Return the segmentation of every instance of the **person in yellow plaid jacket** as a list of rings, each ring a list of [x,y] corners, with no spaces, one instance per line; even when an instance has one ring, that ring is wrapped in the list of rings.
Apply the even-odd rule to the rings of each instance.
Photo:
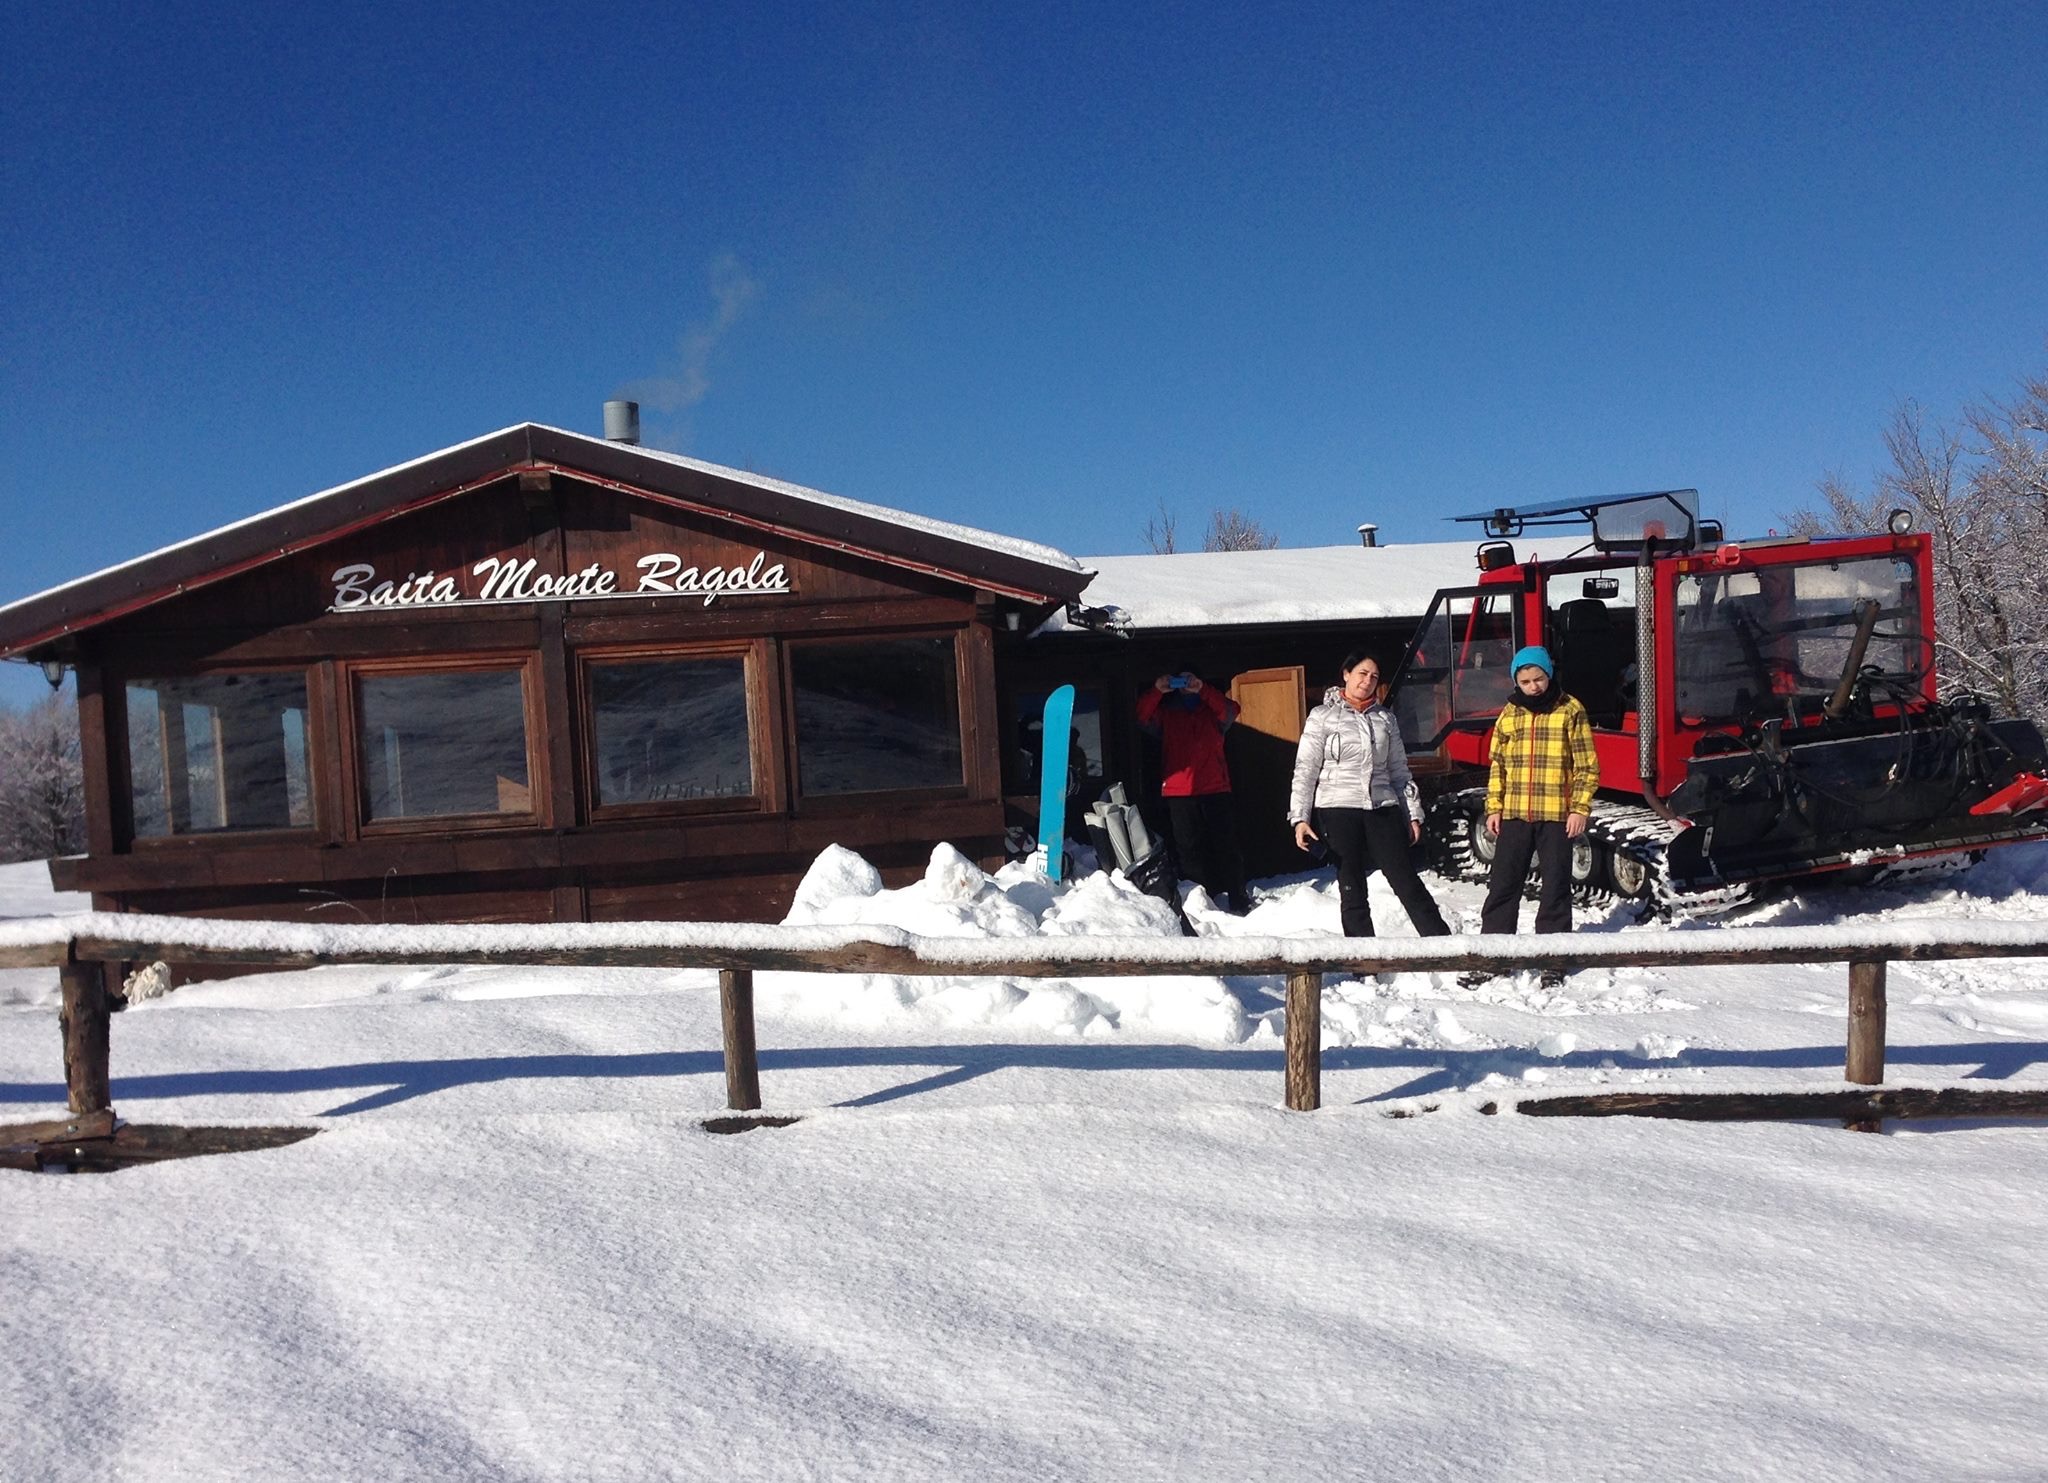
[[[1516,688],[1493,727],[1484,827],[1495,839],[1495,849],[1482,916],[1483,933],[1513,933],[1517,927],[1519,903],[1533,857],[1541,866],[1541,887],[1534,928],[1539,934],[1571,931],[1570,866],[1572,842],[1584,834],[1598,781],[1598,768],[1590,720],[1580,701],[1556,689],[1552,656],[1541,646],[1526,646],[1514,655],[1511,668]],[[1468,986],[1493,976],[1483,972],[1464,976]],[[1547,985],[1561,982],[1562,974],[1553,970],[1542,975]]]

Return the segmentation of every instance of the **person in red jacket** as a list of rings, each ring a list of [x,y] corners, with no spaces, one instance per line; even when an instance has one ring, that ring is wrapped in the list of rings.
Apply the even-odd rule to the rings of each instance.
[[[1162,753],[1161,795],[1167,809],[1170,831],[1182,875],[1198,882],[1229,911],[1242,915],[1249,907],[1242,857],[1236,839],[1230,777],[1225,757],[1224,734],[1238,717],[1239,705],[1191,672],[1159,675],[1136,704],[1139,726],[1159,737]]]

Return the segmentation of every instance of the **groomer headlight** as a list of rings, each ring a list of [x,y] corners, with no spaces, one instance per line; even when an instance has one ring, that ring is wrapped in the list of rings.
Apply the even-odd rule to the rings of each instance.
[[[1479,545],[1477,552],[1477,564],[1480,571],[1489,572],[1515,564],[1515,554],[1512,545],[1505,541],[1491,541]]]
[[[1912,530],[1914,522],[1913,512],[1909,509],[1901,507],[1890,510],[1886,524],[1890,532],[1896,536],[1904,536]]]

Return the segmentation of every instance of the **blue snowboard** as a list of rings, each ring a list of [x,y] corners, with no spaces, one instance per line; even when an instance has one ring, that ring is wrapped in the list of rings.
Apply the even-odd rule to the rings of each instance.
[[[1041,781],[1038,838],[1046,853],[1046,879],[1059,882],[1063,871],[1066,813],[1072,718],[1075,695],[1074,685],[1068,684],[1056,688],[1045,701],[1042,724]]]

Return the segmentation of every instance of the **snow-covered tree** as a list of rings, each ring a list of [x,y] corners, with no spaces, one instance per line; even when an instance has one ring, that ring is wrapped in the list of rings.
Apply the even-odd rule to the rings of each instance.
[[[1884,436],[1889,466],[1878,472],[1867,494],[1832,475],[1818,485],[1822,508],[1802,510],[1789,518],[1794,533],[1881,530],[1890,509],[1912,510],[1917,528],[1932,535],[1937,628],[1937,671],[1943,693],[1980,693],[2002,713],[2048,717],[2048,375],[2023,382],[2017,398],[1968,407],[1956,425],[1929,420],[1912,402],[1898,407]]]
[[[85,846],[82,773],[76,708],[67,696],[52,695],[22,711],[0,710],[0,862],[46,858],[80,851]]]

